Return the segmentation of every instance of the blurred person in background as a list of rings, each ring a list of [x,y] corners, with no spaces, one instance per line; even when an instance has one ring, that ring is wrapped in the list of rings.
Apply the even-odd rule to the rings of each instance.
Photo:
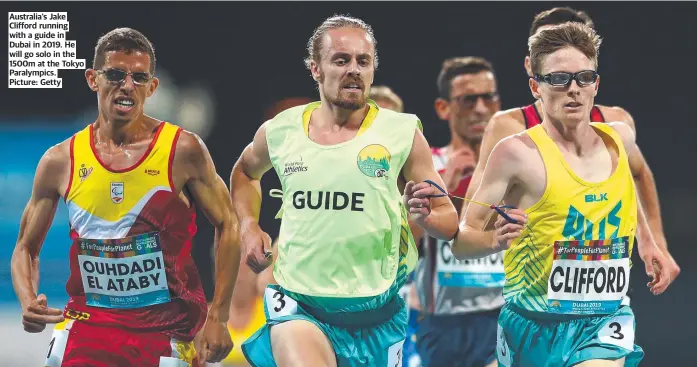
[[[415,274],[415,287],[420,298],[422,319],[419,324],[416,340],[418,353],[425,367],[480,367],[496,365],[496,323],[500,309],[503,305],[502,289],[504,280],[503,254],[495,254],[483,259],[460,261],[454,258],[450,250],[452,242],[436,238],[413,227],[415,239],[420,240],[423,256]],[[431,152],[434,165],[445,182],[447,192],[463,198],[476,165],[482,136],[489,119],[500,110],[501,105],[494,68],[489,61],[480,57],[454,57],[444,60],[437,78],[438,97],[434,105],[438,117],[449,124],[450,142],[444,147],[432,147]],[[459,209],[461,199],[453,199]]]
[[[205,145],[197,136],[176,126],[145,115],[143,109],[146,99],[154,94],[160,81],[154,76],[156,60],[153,46],[143,34],[130,28],[117,28],[101,37],[97,42],[92,68],[85,71],[88,86],[97,94],[98,118],[75,135],[49,149],[38,163],[32,194],[22,217],[19,236],[12,259],[12,280],[23,310],[22,321],[26,332],[40,332],[49,324],[56,323],[44,366],[132,366],[155,367],[165,364],[196,366],[201,362],[222,360],[233,347],[226,325],[239,262],[237,222],[224,183],[218,175]],[[63,311],[48,307],[45,295],[38,294],[39,254],[61,197],[67,205],[72,243],[69,256],[71,274],[66,287],[70,300]],[[216,229],[216,288],[211,309],[207,310],[203,289],[190,253],[195,231],[195,206],[201,209]],[[192,340],[203,326],[202,347],[197,356]]]
[[[390,87],[382,85],[371,87],[370,95],[370,99],[374,100],[377,105],[382,108],[390,109],[397,112],[404,112],[403,107],[403,101]]]

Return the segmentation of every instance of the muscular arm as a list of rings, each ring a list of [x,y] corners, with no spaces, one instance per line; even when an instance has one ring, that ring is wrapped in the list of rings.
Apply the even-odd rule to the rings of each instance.
[[[39,256],[44,240],[53,220],[60,197],[59,183],[66,178],[69,156],[64,146],[58,145],[48,150],[41,159],[38,165],[34,180],[32,194],[26,206],[21,220],[18,239],[13,254],[11,262],[11,270],[14,290],[24,310],[37,296],[39,277]]]
[[[247,146],[233,168],[230,179],[230,193],[233,205],[240,220],[242,231],[249,223],[254,223],[258,224],[262,198],[261,186],[260,181],[263,174],[273,167],[269,156],[265,133],[266,126],[265,124],[260,127],[256,133],[252,143]]]
[[[215,322],[227,322],[229,318],[229,312],[231,299],[239,268],[240,259],[238,225],[228,194],[227,188],[224,182],[216,172],[214,164],[210,155],[203,142],[195,135],[184,132],[179,141],[175,161],[179,161],[186,166],[189,173],[189,179],[186,185],[194,200],[204,213],[215,229],[215,290],[212,302],[209,309],[208,320]]]
[[[480,186],[474,195],[474,200],[486,203],[499,203],[510,189],[512,180],[516,177],[517,171],[522,165],[516,152],[523,144],[515,138],[506,138],[494,147],[488,160],[488,166],[483,172]],[[460,230],[451,249],[454,256],[459,259],[474,258],[481,258],[500,251],[494,241],[494,231],[484,229],[491,214],[491,209],[481,205],[468,205],[459,226]]]
[[[608,124],[621,136],[627,154],[628,160],[636,159],[634,156],[641,153],[635,141],[635,134],[630,125],[622,122],[613,122]],[[656,242],[649,226],[648,219],[645,215],[645,210],[643,209],[639,199],[640,195],[638,189],[636,193],[637,197],[638,216],[637,217],[637,238],[638,246],[641,247],[648,245],[652,245]]]
[[[402,170],[402,174],[407,181],[411,181],[419,183],[429,179],[435,182],[442,187],[445,187],[443,180],[437,172],[434,167],[429,146],[421,131],[417,129],[414,138],[412,148],[408,157]],[[448,197],[439,197],[431,199],[431,212],[423,220],[419,220],[412,218],[412,223],[416,223],[432,236],[440,239],[447,240],[452,239],[457,230],[457,213],[454,206]]]
[[[664,234],[661,216],[660,207],[654,176],[639,147],[634,144],[633,153],[628,155],[630,167],[637,188],[640,204],[643,208],[649,228],[658,247],[668,256],[667,249],[667,242]],[[619,107],[603,108],[607,121],[621,121],[626,123],[636,133],[636,127],[632,116],[625,110]]]
[[[482,182],[483,174],[490,156],[495,146],[502,140],[507,137],[525,131],[524,123],[517,119],[515,114],[520,114],[519,109],[513,109],[496,113],[489,122],[486,128],[481,145],[479,155],[479,160],[472,177],[466,193],[466,198],[471,198],[479,188]],[[464,200],[461,215],[463,216],[468,206],[468,202]]]

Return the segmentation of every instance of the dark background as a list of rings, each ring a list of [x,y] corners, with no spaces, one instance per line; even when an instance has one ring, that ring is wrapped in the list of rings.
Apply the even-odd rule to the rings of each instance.
[[[426,138],[435,146],[448,144],[448,126],[437,119],[432,106],[437,94],[435,80],[444,58],[453,56],[483,56],[495,65],[504,109],[532,103],[523,66],[530,23],[537,12],[553,7],[567,5],[589,12],[603,41],[599,57],[600,91],[595,103],[622,106],[632,114],[637,124],[639,144],[656,177],[669,247],[684,272],[665,294],[654,298],[646,289],[643,265],[635,254],[633,307],[637,316],[637,341],[647,352],[643,365],[695,365],[691,341],[697,340],[694,285],[697,251],[693,248],[692,211],[697,203],[695,165],[696,154],[694,115],[689,113],[696,100],[697,3],[615,2],[562,3],[552,2],[507,3],[445,2],[259,3],[109,2],[0,3],[1,11],[67,11],[70,28],[67,39],[77,41],[77,55],[91,65],[96,38],[116,27],[132,27],[144,33],[155,44],[158,66],[167,70],[180,86],[203,85],[212,92],[215,126],[205,139],[221,177],[227,182],[233,164],[262,121],[266,107],[279,99],[298,96],[318,99],[316,87],[303,64],[306,43],[314,28],[330,15],[340,13],[361,17],[375,28],[380,64],[374,84],[387,84],[403,98],[406,112],[417,114],[423,120]],[[36,120],[56,124],[71,122],[84,127],[96,114],[96,99],[85,83],[83,70],[61,70],[63,89],[5,89],[0,100],[0,125],[30,125]],[[202,214],[194,252],[204,278],[210,280],[209,254],[214,232]],[[280,223],[272,218],[281,202],[268,196],[268,189],[280,187],[273,171],[264,178],[264,201],[261,224],[274,238]],[[3,244],[8,249],[14,245],[11,241]]]

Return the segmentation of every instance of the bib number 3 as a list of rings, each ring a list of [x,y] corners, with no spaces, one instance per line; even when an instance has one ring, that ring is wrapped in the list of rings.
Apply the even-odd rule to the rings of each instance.
[[[297,302],[293,299],[280,291],[269,287],[267,287],[265,291],[265,306],[270,319],[273,319],[294,314],[297,313]]]
[[[618,346],[628,350],[634,350],[634,317],[630,315],[621,315],[612,318],[606,322],[606,323],[598,333],[598,337],[601,342],[604,343]]]

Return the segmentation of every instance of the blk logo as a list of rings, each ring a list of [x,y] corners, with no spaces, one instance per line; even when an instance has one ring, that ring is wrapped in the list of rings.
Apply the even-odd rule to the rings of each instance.
[[[608,193],[601,193],[599,194],[591,194],[585,195],[585,202],[588,203],[597,202],[608,201],[607,194]]]

